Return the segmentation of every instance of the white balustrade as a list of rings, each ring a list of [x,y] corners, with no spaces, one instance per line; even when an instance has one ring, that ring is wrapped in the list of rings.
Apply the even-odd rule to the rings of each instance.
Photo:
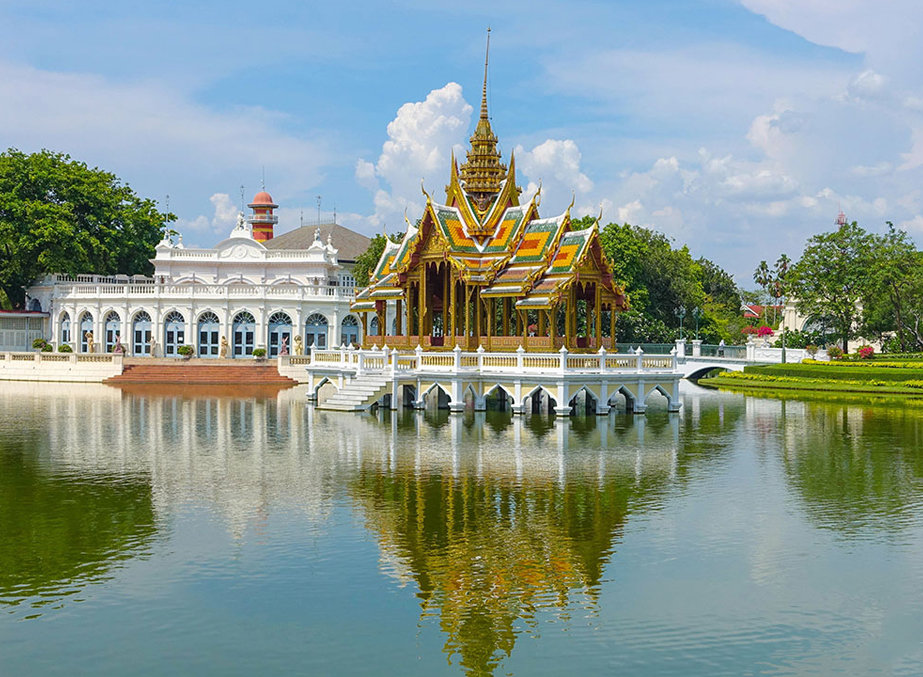
[[[489,353],[482,349],[472,352],[466,352],[457,347],[452,351],[442,352],[425,351],[419,346],[411,353],[385,347],[370,349],[313,349],[307,367],[354,370],[360,373],[372,371],[440,373],[547,374],[591,374],[621,372],[638,372],[671,373],[677,370],[676,350],[666,355],[645,355],[640,348],[633,355],[611,355],[604,350],[589,354],[572,354],[564,349],[557,353],[528,353],[521,349],[513,353]]]

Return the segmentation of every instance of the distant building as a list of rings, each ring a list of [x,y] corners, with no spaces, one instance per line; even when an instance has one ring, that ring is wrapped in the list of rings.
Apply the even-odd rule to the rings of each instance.
[[[49,275],[27,290],[28,308],[46,313],[45,337],[56,345],[67,343],[77,352],[90,352],[91,340],[96,352],[111,352],[118,339],[131,356],[175,356],[180,345],[192,345],[200,358],[220,357],[223,339],[227,341],[227,357],[248,357],[259,346],[275,357],[286,346],[288,351],[361,342],[361,324],[349,308],[356,289],[352,269],[356,257],[368,248],[369,238],[333,223],[301,227],[274,238],[276,205],[269,194],[261,190],[250,203],[251,217],[239,214],[237,224],[228,237],[210,249],[185,248],[181,237],[175,242],[166,236],[156,247],[153,276]]]

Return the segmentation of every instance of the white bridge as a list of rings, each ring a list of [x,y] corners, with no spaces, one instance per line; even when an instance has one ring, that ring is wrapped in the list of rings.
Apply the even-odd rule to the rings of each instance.
[[[605,415],[618,395],[624,396],[627,410],[643,414],[651,397],[666,397],[668,411],[679,411],[678,382],[684,378],[695,380],[715,369],[741,371],[748,364],[800,362],[808,356],[804,350],[772,348],[752,341],[745,346],[704,346],[701,341],[692,341],[692,355],[686,355],[686,341],[677,341],[668,353],[646,354],[640,346],[625,353],[609,353],[603,348],[592,354],[570,354],[564,347],[557,353],[527,353],[521,346],[516,352],[488,353],[481,348],[469,353],[458,347],[449,352],[424,351],[420,346],[413,352],[401,352],[387,348],[314,350],[307,366],[309,399],[318,403],[318,408],[345,411],[361,411],[377,406],[393,408],[437,406],[455,411],[486,409],[489,398],[519,414],[542,411],[565,417],[578,410]]]
[[[417,351],[401,353],[386,346],[379,350],[313,350],[308,367],[309,398],[318,403],[318,408],[345,411],[361,411],[377,405],[390,408],[438,406],[458,412],[470,406],[479,411],[487,408],[487,399],[494,399],[501,408],[509,407],[514,413],[554,411],[557,416],[568,416],[577,408],[601,415],[608,414],[612,401],[619,395],[624,396],[628,410],[643,414],[651,397],[665,397],[669,411],[679,411],[679,382],[683,377],[675,351],[667,355],[646,355],[640,350],[632,354],[609,354],[604,349],[592,354],[571,354],[563,347],[560,352],[546,354],[528,353],[520,347],[516,352],[488,353],[481,348],[474,352],[464,352],[458,347],[449,352]]]

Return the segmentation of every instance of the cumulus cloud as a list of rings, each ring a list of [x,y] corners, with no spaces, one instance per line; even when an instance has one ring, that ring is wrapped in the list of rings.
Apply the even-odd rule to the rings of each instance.
[[[581,153],[576,143],[572,140],[548,139],[529,151],[519,144],[515,149],[517,172],[528,180],[528,184],[524,190],[524,199],[530,198],[536,191],[540,181],[543,189],[543,202],[546,198],[555,203],[570,200],[572,191],[579,195],[589,193],[595,186],[588,176],[581,171]]]
[[[227,234],[236,224],[239,208],[227,193],[215,193],[209,199],[214,208],[214,212],[211,218],[201,214],[193,219],[179,219],[173,228],[181,232],[190,232],[204,234]]]
[[[375,210],[369,220],[374,227],[384,222],[396,224],[401,222],[404,209],[414,212],[422,211],[423,203],[419,182],[425,179],[427,190],[434,191],[448,175],[451,149],[460,151],[468,129],[473,109],[464,99],[461,85],[451,82],[439,89],[432,90],[423,101],[404,103],[387,127],[387,138],[376,163],[359,158],[355,170],[356,181],[373,193]]]

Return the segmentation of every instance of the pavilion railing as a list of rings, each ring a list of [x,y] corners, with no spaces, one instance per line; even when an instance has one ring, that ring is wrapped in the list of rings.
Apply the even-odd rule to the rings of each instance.
[[[572,354],[564,348],[555,353],[527,353],[522,347],[513,352],[493,353],[482,350],[467,352],[457,347],[449,352],[424,351],[421,346],[412,352],[393,350],[387,346],[380,349],[376,346],[371,349],[356,349],[352,347],[326,350],[312,349],[308,369],[353,371],[358,374],[369,372],[387,374],[405,374],[410,372],[469,373],[545,373],[550,374],[632,372],[676,372],[677,358],[675,349],[667,355],[645,355],[643,350],[623,355],[610,354],[603,348],[592,354]]]

